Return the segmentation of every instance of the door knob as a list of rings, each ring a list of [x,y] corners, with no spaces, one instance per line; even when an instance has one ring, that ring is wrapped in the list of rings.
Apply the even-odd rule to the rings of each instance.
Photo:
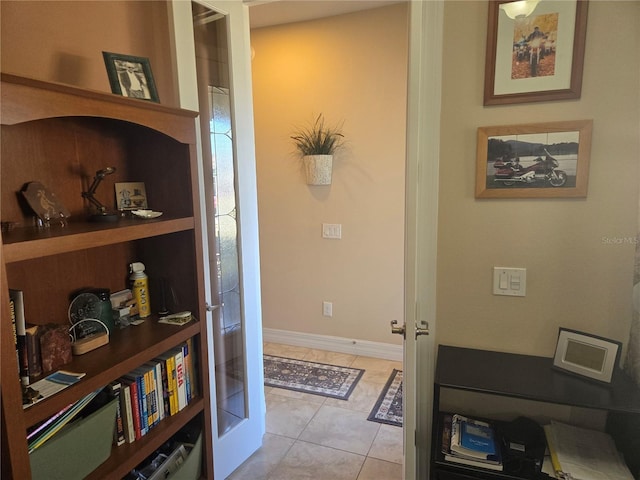
[[[416,328],[415,333],[416,339],[418,336],[425,335],[429,335],[429,329],[428,324],[426,321],[422,320],[419,325],[417,321],[414,328]]]
[[[398,322],[397,320],[393,320],[390,322],[391,326],[391,333],[393,334],[397,334],[405,336],[405,325],[403,324],[402,326],[398,326]]]

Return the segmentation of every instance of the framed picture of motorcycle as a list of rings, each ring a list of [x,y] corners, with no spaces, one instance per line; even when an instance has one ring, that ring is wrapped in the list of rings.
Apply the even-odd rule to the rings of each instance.
[[[592,120],[579,120],[546,123],[503,126],[479,127],[477,135],[477,157],[476,198],[542,198],[565,197],[586,197],[587,192],[592,130]]]
[[[580,98],[585,47],[588,0],[528,0],[514,1],[490,0],[485,72],[484,105],[494,105],[571,99]]]

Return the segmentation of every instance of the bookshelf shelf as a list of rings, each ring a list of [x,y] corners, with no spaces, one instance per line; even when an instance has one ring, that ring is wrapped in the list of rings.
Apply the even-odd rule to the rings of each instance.
[[[181,427],[195,416],[201,413],[204,407],[204,402],[202,398],[198,398],[193,400],[184,410],[174,416],[166,418],[146,436],[132,444],[125,444],[113,449],[110,458],[91,473],[86,480],[101,480],[105,478],[122,478],[147,457],[153,453],[158,447],[158,439],[168,438],[176,434]]]
[[[29,427],[49,417],[77,399],[82,397],[124,375],[145,362],[150,360],[199,333],[201,327],[196,321],[183,327],[158,324],[157,319],[151,318],[139,326],[117,331],[111,336],[110,343],[91,352],[80,356],[74,356],[72,362],[63,367],[67,371],[87,373],[80,381],[49,398],[27,408],[24,412],[25,426]]]
[[[445,412],[441,410],[441,396],[445,390],[457,390],[546,403],[607,411],[607,431],[614,439],[636,479],[640,473],[640,461],[636,454],[640,444],[640,390],[623,372],[617,370],[611,383],[606,385],[596,383],[553,370],[550,358],[439,345],[434,391],[431,466],[431,479],[453,480],[478,478],[487,479],[519,479],[524,478],[513,473],[492,471],[445,461],[441,451],[442,441],[442,419]],[[499,426],[501,422],[492,422]]]
[[[115,244],[194,229],[194,217],[151,220],[124,219],[114,224],[104,224],[84,222],[80,223],[73,222],[65,227],[53,227],[44,231],[33,227],[18,228],[4,235],[4,251],[5,263],[10,263],[39,258],[44,256],[55,255]]]
[[[212,450],[211,417],[207,370],[198,366],[208,364],[208,340],[205,319],[203,250],[195,141],[197,113],[124,97],[4,74],[1,78],[0,126],[0,220],[14,226],[3,233],[0,251],[0,285],[24,292],[24,315],[28,324],[43,325],[52,323],[69,325],[68,306],[74,295],[86,288],[106,288],[113,292],[129,287],[129,263],[144,262],[148,276],[152,313],[160,306],[163,288],[171,288],[171,311],[191,310],[196,320],[182,326],[160,324],[155,313],[141,325],[112,330],[109,343],[78,357],[59,369],[87,374],[79,382],[24,410],[7,292],[1,296],[0,339],[2,343],[1,379],[2,383],[2,478],[28,479],[32,477],[26,438],[26,430],[94,391],[109,384],[155,358],[190,341],[189,353],[194,353],[199,394],[179,412],[165,418],[140,439],[111,449],[110,457],[90,474],[89,478],[121,478],[191,421],[201,424],[203,452]],[[149,208],[164,213],[160,218],[147,220],[123,216],[113,223],[88,222],[88,202],[81,196],[97,171],[114,166],[115,173],[104,178],[95,196],[110,209],[115,209],[115,182],[142,182],[145,186]],[[38,181],[50,189],[71,214],[64,228],[52,220],[50,228],[38,229],[34,226],[34,214],[19,193],[26,183]],[[203,478],[213,478],[212,455],[202,455]]]

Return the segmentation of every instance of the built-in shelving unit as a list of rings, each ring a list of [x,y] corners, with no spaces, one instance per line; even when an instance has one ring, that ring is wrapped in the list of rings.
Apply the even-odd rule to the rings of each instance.
[[[211,425],[207,368],[207,335],[205,326],[203,258],[197,180],[195,112],[169,108],[154,103],[25,78],[2,73],[1,97],[0,218],[13,226],[3,233],[0,263],[3,293],[1,298],[2,384],[2,478],[30,479],[31,475],[25,431],[72,403],[191,338],[196,349],[200,394],[176,415],[167,418],[138,441],[113,448],[110,457],[90,474],[89,478],[121,478],[196,417],[203,431],[203,477],[213,478]],[[28,408],[23,410],[9,308],[8,287],[24,291],[26,321],[33,324],[68,323],[67,311],[72,292],[89,287],[109,288],[112,292],[128,287],[128,265],[136,260],[144,263],[149,276],[152,311],[159,298],[159,279],[173,288],[176,310],[190,310],[197,320],[181,327],[159,324],[154,314],[145,323],[113,331],[108,344],[74,359],[63,368],[87,374],[80,382]],[[164,214],[153,221],[122,216],[116,223],[88,222],[88,203],[81,197],[97,170],[114,166],[117,172],[105,178],[95,195],[106,205],[115,207],[115,182],[145,182],[149,207]],[[34,223],[34,215],[19,193],[25,183],[37,180],[52,190],[71,213],[67,226],[54,223],[48,228],[38,228]]]

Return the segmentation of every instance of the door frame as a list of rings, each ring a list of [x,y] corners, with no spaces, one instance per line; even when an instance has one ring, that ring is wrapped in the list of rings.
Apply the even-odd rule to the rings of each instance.
[[[404,480],[429,478],[431,443],[433,388],[435,372],[436,293],[439,161],[444,9],[444,1],[432,1],[410,0],[408,91],[407,98],[407,132],[405,238],[405,319],[406,331],[404,371],[404,387],[405,449]],[[430,335],[415,338],[415,326],[422,321],[428,322]]]
[[[238,214],[238,230],[240,253],[240,272],[244,326],[243,333],[246,360],[247,395],[246,400],[247,418],[231,431],[219,437],[217,430],[217,403],[215,376],[210,374],[210,404],[214,462],[213,467],[214,478],[225,478],[262,445],[266,421],[266,407],[263,388],[264,380],[262,365],[262,326],[256,169],[254,134],[250,44],[248,6],[239,1],[227,0],[194,0],[199,3],[226,16],[228,20],[228,46],[232,52],[229,66],[230,98],[233,112],[232,125],[236,171],[236,191]],[[193,25],[191,0],[169,0],[169,20],[171,24],[171,46],[181,108],[199,111]],[[196,123],[198,167],[198,182],[202,203],[202,225],[208,225],[200,121],[198,117]],[[204,248],[203,260],[207,274],[205,278],[205,303],[212,305],[209,265],[210,260],[208,248]],[[207,314],[207,327],[210,340],[209,349],[210,369],[214,370],[213,331],[213,316],[218,312],[212,308]],[[203,228],[203,244],[208,246],[208,228]]]

